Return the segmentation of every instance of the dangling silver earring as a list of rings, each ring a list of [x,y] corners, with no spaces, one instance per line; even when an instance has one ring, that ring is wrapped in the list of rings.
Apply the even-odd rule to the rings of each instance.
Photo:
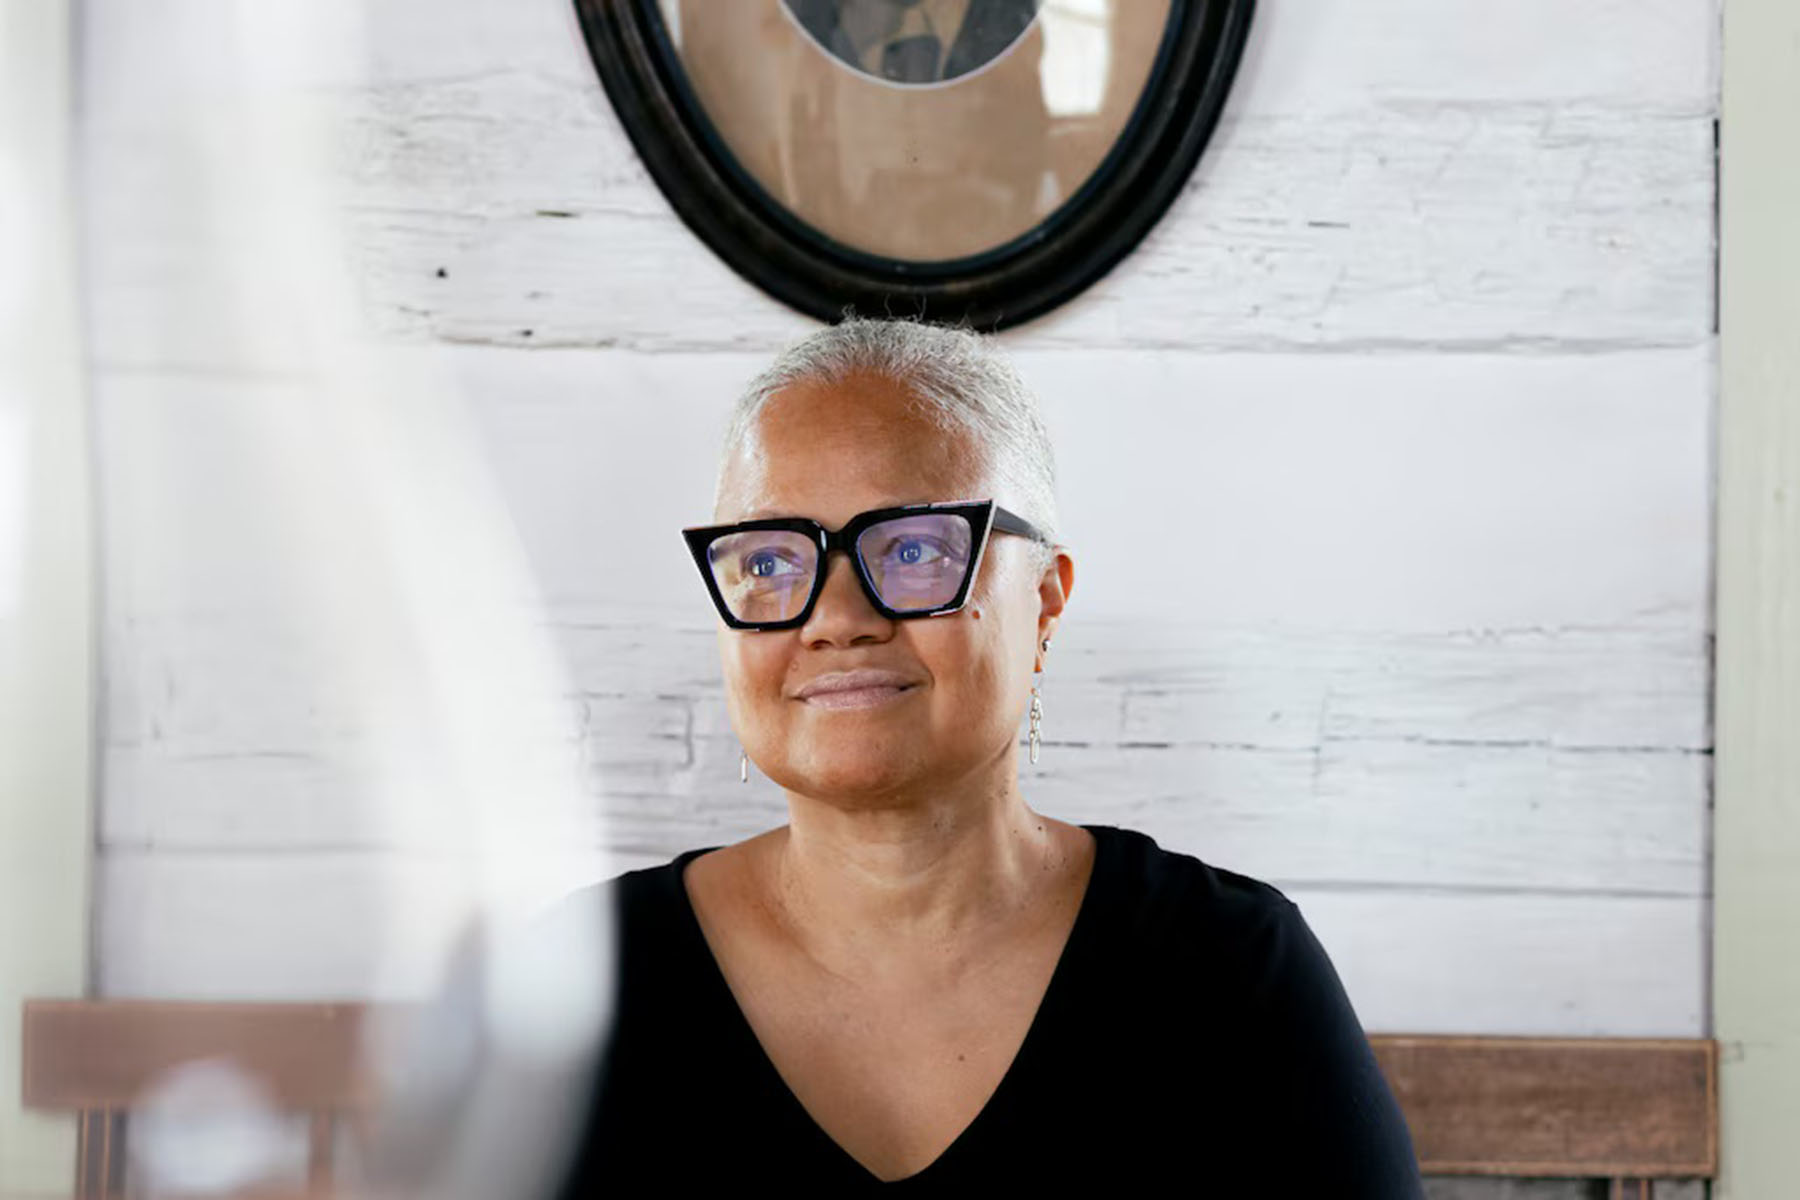
[[[747,783],[748,777],[748,763],[747,752],[740,746],[740,782]]]
[[[1041,740],[1042,704],[1039,684],[1034,680],[1031,691],[1032,696],[1029,711],[1029,727],[1028,731],[1029,761],[1033,764],[1038,763]],[[1050,646],[1049,638],[1044,638],[1041,643],[1042,651],[1047,652]],[[1041,667],[1038,672],[1041,678]]]
[[[1029,711],[1029,728],[1028,732],[1029,752],[1029,761],[1033,764],[1038,763],[1041,738],[1042,708],[1041,695],[1038,684],[1034,683],[1031,690],[1032,694]]]

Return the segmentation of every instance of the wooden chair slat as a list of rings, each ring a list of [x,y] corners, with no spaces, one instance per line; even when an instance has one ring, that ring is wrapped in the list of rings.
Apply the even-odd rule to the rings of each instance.
[[[226,1004],[147,1001],[34,1001],[27,1001],[23,1015],[23,1098],[27,1107],[66,1110],[129,1108],[161,1074],[179,1065],[203,1059],[223,1059],[254,1078],[280,1107],[294,1111],[333,1110],[357,1106],[364,1098],[359,1069],[358,1038],[364,1006],[351,1004]]]
[[[1422,1166],[1427,1173],[1626,1178],[1713,1177],[1717,1168],[1716,1044],[1706,1039],[1600,1039],[1376,1036],[1371,1039],[1377,1058],[1406,1116]]]

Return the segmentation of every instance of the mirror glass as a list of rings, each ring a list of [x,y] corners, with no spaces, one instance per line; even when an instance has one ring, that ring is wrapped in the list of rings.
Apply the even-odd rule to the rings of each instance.
[[[1170,20],[1168,0],[734,0],[659,0],[661,51],[715,149],[806,229],[840,247],[903,262],[940,263],[982,255],[1029,236],[1094,178],[1125,131],[1152,80]]]

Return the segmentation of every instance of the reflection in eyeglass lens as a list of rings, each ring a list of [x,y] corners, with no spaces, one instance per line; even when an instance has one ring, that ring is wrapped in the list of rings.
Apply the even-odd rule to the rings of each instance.
[[[970,524],[960,516],[930,514],[883,521],[862,532],[857,541],[858,553],[885,604],[899,612],[943,607],[954,599],[968,570],[972,535]]]
[[[818,548],[807,535],[787,530],[752,530],[723,536],[708,546],[708,559],[714,578],[728,608],[740,620],[754,622],[786,620],[798,614],[812,590]]]

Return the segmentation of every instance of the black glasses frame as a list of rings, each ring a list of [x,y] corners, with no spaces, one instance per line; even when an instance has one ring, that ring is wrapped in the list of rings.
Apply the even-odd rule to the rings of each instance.
[[[762,631],[795,628],[807,622],[824,587],[830,552],[841,549],[849,558],[861,587],[873,607],[891,621],[946,615],[962,609],[980,568],[991,531],[1007,533],[1050,544],[1048,536],[1024,518],[990,500],[967,500],[880,508],[857,514],[837,530],[830,530],[812,519],[800,517],[764,518],[723,525],[687,527],[681,530],[716,608],[724,622],[733,629]],[[947,513],[968,519],[973,535],[968,570],[953,598],[940,607],[912,610],[894,610],[884,603],[856,547],[857,538],[868,527],[886,520],[924,513]],[[728,534],[759,530],[783,530],[805,534],[820,550],[810,594],[796,616],[776,621],[750,622],[739,619],[730,610],[720,590],[707,556],[712,543]]]

